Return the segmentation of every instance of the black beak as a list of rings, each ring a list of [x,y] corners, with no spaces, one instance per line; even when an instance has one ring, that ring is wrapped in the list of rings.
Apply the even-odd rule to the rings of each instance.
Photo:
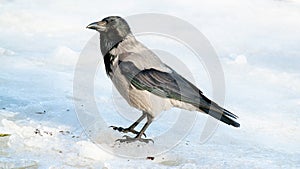
[[[104,31],[106,28],[106,22],[104,21],[100,21],[98,22],[94,22],[88,25],[86,28],[91,29],[102,31]]]

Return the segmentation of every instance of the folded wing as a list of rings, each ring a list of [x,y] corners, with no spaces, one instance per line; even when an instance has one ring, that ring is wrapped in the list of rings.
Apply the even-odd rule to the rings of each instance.
[[[132,85],[136,88],[140,90],[146,90],[160,97],[173,99],[187,103],[192,105],[198,108],[204,112],[221,121],[229,125],[232,125],[236,127],[240,127],[240,124],[234,121],[237,117],[237,116],[225,109],[221,107],[214,102],[207,98],[198,88],[183,77],[170,68],[171,72],[165,72],[152,68],[148,69],[140,70],[135,66],[133,62],[127,61],[119,64],[120,71]]]

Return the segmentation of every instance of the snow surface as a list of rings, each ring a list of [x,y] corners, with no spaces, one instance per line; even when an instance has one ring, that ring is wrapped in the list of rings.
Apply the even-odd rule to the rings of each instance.
[[[27,1],[15,0],[0,0],[0,134],[10,134],[10,137],[0,137],[0,168],[106,168],[110,169],[127,168],[180,168],[184,169],[203,168],[300,168],[300,52],[299,48],[300,40],[300,0],[258,0],[200,1],[196,3],[191,0],[185,1],[165,1],[137,2],[132,0],[111,2],[94,0],[90,1],[31,0]],[[82,49],[95,32],[85,29],[86,25],[109,15],[127,16],[147,12],[157,12],[171,15],[184,19],[197,27],[211,42],[220,57],[226,81],[226,94],[225,107],[237,114],[241,125],[238,129],[221,124],[212,137],[202,145],[199,140],[201,131],[208,116],[200,114],[197,119],[192,130],[188,134],[178,145],[165,153],[158,155],[149,154],[154,160],[143,158],[124,158],[105,151],[91,141],[80,125],[74,108],[73,81],[75,65]],[[111,83],[104,73],[104,69],[100,65],[95,83],[96,102],[106,113],[102,115],[110,125],[128,126],[131,122],[117,113],[113,105]],[[147,37],[138,38],[152,48],[183,54],[180,60],[187,65],[194,76],[196,83],[206,95],[211,96],[210,83],[203,67],[195,64],[185,51],[176,51],[173,47]],[[161,115],[147,130],[148,137],[159,135],[173,123],[169,120],[179,109],[173,109]],[[114,131],[108,130],[99,137],[108,139],[122,136]]]

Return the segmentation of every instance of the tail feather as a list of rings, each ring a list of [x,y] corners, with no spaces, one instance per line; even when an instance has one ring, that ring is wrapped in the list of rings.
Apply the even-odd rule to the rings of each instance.
[[[216,103],[210,100],[210,99],[203,95],[201,91],[199,93],[200,97],[200,101],[198,105],[193,105],[196,106],[201,110],[218,120],[219,120],[229,125],[231,125],[235,127],[240,127],[240,124],[233,120],[238,118],[238,116],[225,109],[221,107]]]
[[[216,119],[221,121],[229,125],[231,125],[235,127],[240,127],[240,124],[235,121],[229,117],[228,116],[226,112],[219,112],[205,108],[199,108],[203,111]],[[236,119],[235,117],[234,119]]]
[[[235,127],[240,127],[240,124],[235,121],[234,119],[236,119],[239,117],[229,111],[219,106],[219,105],[212,101],[202,94],[201,93],[200,102],[201,104],[198,105],[199,109],[203,111],[216,119],[221,121],[229,125],[231,125]],[[206,104],[203,104],[204,103]]]
[[[200,100],[204,100],[207,104],[211,106],[211,108],[214,108],[218,110],[222,111],[222,113],[235,119],[239,117],[238,116],[223,108],[219,106],[219,105],[212,101],[208,98],[202,94],[200,94],[201,98],[200,96]]]

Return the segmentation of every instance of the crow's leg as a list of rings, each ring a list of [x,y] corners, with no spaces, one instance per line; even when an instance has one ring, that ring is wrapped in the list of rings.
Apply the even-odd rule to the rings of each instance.
[[[145,125],[143,127],[140,132],[138,132],[136,137],[132,138],[128,136],[124,135],[126,136],[122,136],[126,138],[124,139],[119,139],[115,141],[118,141],[123,142],[127,142],[127,143],[129,142],[138,141],[147,143],[152,142],[154,143],[155,142],[151,139],[145,139],[141,138],[144,133],[149,126],[152,122],[153,121],[153,117],[151,115],[147,114],[147,121]]]
[[[126,133],[130,132],[134,134],[139,134],[139,132],[133,129],[147,116],[145,115],[147,115],[144,111],[141,117],[139,117],[139,119],[135,122],[131,125],[131,126],[127,128],[113,126],[109,126],[115,130],[119,131],[120,132]],[[143,134],[146,138],[146,134],[143,133]]]
[[[139,139],[141,138],[141,137],[152,122],[153,121],[153,117],[151,115],[147,114],[147,122],[146,123],[143,127],[140,132],[139,131],[136,137],[134,138]]]

